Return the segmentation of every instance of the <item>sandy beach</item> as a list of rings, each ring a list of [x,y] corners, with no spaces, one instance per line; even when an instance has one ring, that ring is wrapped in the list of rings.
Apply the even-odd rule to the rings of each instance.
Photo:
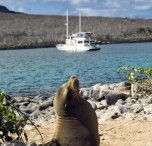
[[[100,142],[100,146],[152,146],[152,124],[152,120],[126,119],[118,119],[114,120],[111,120],[100,123],[99,126]],[[55,130],[56,122],[52,122],[48,121],[47,122],[43,122],[39,128],[38,126],[38,128],[42,134],[42,135],[44,139],[44,143],[49,142],[51,139]],[[41,144],[41,140],[39,135],[37,131],[31,126],[27,125],[26,128],[25,128],[29,137],[29,141],[32,141],[38,143],[36,144]]]

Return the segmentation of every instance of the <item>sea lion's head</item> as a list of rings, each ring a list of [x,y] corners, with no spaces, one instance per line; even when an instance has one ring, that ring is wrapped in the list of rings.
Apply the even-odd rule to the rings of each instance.
[[[76,106],[75,105],[79,100],[80,95],[79,94],[79,81],[76,76],[71,76],[68,82],[62,85],[57,91],[55,95],[54,102],[54,107],[56,112],[58,116],[69,116],[69,110],[72,106]]]

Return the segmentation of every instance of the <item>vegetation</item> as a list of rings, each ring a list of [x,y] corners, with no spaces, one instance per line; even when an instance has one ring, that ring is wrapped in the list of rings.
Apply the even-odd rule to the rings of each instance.
[[[16,134],[17,136],[17,140],[23,141],[22,134],[23,132],[24,134],[24,136],[27,142],[28,138],[27,135],[24,129],[24,127],[26,124],[26,122],[23,116],[20,112],[17,111],[19,115],[19,117],[17,117],[17,115],[14,111],[14,107],[9,107],[5,105],[3,105],[3,102],[4,98],[9,98],[6,94],[2,92],[1,94],[0,92],[0,140],[1,138],[3,142],[7,141],[11,141],[12,140],[12,136],[11,138],[10,134]]]
[[[133,84],[137,84],[138,86],[138,90],[137,88],[136,93],[138,93],[142,95],[143,96],[147,96],[152,95],[152,67],[146,68],[140,68],[128,66],[129,67],[122,67],[117,70],[119,71],[124,70],[128,70],[129,68],[129,70],[126,74],[128,78],[128,81]]]
[[[23,113],[17,108],[15,106],[11,100],[11,96],[10,98],[6,93],[2,92],[0,92],[0,141],[7,142],[13,140],[12,135],[13,134],[17,135],[16,136],[16,140],[18,140],[24,142],[24,138],[27,142],[28,141],[28,137],[25,130],[24,131],[25,124],[26,126],[26,122],[28,119],[31,123],[33,125],[40,135],[41,136],[42,144],[43,146],[43,140],[42,136],[40,132],[31,120]]]
[[[6,43],[10,45],[6,47],[14,47],[10,44],[18,43],[18,47],[22,46],[26,46],[30,47],[29,44],[36,44],[36,45],[48,42],[49,44],[54,43],[64,42],[66,35],[66,28],[65,26],[66,20],[65,16],[43,15],[32,15],[20,13],[4,13],[0,12],[0,48],[4,48]],[[135,42],[139,42],[152,41],[152,20],[136,18],[134,19],[127,18],[123,18],[89,17],[82,17],[82,31],[90,31],[94,33],[95,38],[103,43],[112,43]],[[69,16],[69,34],[75,33],[78,29],[78,24],[79,20],[78,16]]]

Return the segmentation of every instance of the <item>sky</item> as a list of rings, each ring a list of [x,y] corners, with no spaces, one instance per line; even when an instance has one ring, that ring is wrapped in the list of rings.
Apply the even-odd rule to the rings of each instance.
[[[99,16],[110,17],[135,18],[139,18],[152,19],[152,0],[0,0],[0,5],[6,6],[9,10],[10,10],[27,13],[32,14],[53,15],[66,15],[66,9],[70,10],[69,11],[69,15],[78,15],[79,10],[80,12],[81,10],[82,16]]]

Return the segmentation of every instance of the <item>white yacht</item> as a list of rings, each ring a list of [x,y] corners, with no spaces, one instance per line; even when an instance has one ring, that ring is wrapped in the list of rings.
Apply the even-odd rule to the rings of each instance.
[[[65,44],[60,44],[56,45],[56,48],[60,51],[71,51],[76,52],[87,51],[100,50],[100,48],[99,43],[94,40],[92,36],[94,34],[91,32],[81,32],[81,14],[80,12],[79,19],[79,32],[71,35],[70,37],[68,34],[68,9],[67,12],[67,24],[66,22],[67,30],[67,36]]]

